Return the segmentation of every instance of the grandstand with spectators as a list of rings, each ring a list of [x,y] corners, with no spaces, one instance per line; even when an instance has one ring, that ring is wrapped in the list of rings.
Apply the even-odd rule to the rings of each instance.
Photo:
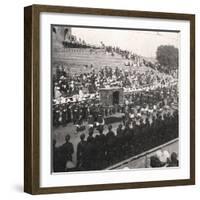
[[[74,27],[61,26],[52,26],[52,56],[51,60],[52,76],[52,136],[53,140],[52,155],[53,162],[52,171],[56,172],[125,169],[157,167],[178,167],[178,157],[179,153],[178,148],[179,139],[178,128],[178,69],[167,73],[159,69],[160,63],[157,61],[153,61],[129,50],[123,49],[117,46],[107,45],[101,41],[97,44],[91,44],[78,36],[73,34]]]

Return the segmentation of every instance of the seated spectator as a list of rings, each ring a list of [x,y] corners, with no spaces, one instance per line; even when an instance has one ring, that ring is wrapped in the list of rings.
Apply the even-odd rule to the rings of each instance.
[[[156,153],[157,158],[160,160],[161,166],[164,166],[168,164],[169,162],[170,156],[169,152],[165,150],[165,151],[158,150]]]
[[[151,156],[150,159],[150,166],[153,168],[161,167],[162,166],[160,161],[158,157],[154,155],[155,156]]]
[[[171,157],[170,161],[168,165],[168,167],[178,167],[179,166],[179,162],[177,158],[177,155],[174,151],[171,155]]]

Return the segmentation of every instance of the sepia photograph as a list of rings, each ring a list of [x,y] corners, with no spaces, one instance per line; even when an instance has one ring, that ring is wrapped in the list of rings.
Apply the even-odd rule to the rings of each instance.
[[[180,31],[137,29],[129,29],[69,26],[65,25],[51,25],[51,99],[52,161],[52,173],[65,172],[107,170],[125,170],[141,168],[162,168],[179,167],[179,131],[178,123],[179,103],[178,99],[179,93],[178,83],[179,71],[179,43]]]

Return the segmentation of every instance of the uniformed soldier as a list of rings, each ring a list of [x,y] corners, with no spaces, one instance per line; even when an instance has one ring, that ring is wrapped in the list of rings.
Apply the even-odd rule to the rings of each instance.
[[[119,124],[116,133],[117,131],[116,139],[116,143],[117,153],[119,157],[118,158],[120,162],[123,158],[123,151],[124,137],[124,130],[121,128],[123,127],[122,124]]]
[[[85,166],[86,170],[94,170],[95,168],[95,160],[96,150],[95,143],[93,135],[93,128],[91,128],[93,127],[89,128],[89,135],[87,139],[86,147],[85,162]]]
[[[59,122],[60,112],[59,107],[57,104],[55,107],[55,110],[53,114],[54,114],[54,121],[55,127],[58,127],[59,126]]]
[[[66,167],[66,163],[69,161],[72,161],[72,154],[74,153],[74,149],[73,145],[70,141],[70,136],[68,133],[65,137],[65,141],[67,141],[60,147],[61,149],[62,159],[64,162]]]
[[[88,120],[88,124],[89,128],[93,128],[94,126],[94,117],[91,115],[89,115]]]
[[[86,143],[85,139],[85,134],[81,134],[80,137],[81,141],[78,143],[77,148],[77,168],[80,170],[85,170],[86,166],[85,159],[87,141]]]
[[[105,121],[102,115],[100,114],[99,113],[96,124],[97,130],[99,129],[103,129],[105,122]]]
[[[66,126],[67,124],[67,110],[64,104],[63,106],[62,109],[63,107],[62,112],[62,126]]]
[[[115,155],[116,151],[115,153],[116,148],[115,150],[116,141],[116,137],[113,131],[112,130],[112,125],[109,125],[108,128],[108,133],[106,135],[107,149],[106,147],[107,151],[107,160],[109,164],[109,165],[113,164],[113,163],[115,159]]]
[[[96,158],[96,169],[104,169],[106,165],[106,159],[105,161],[106,151],[106,137],[103,133],[103,127],[100,127],[99,130],[99,135],[96,135],[95,140],[96,147],[97,151]]]
[[[77,104],[76,103],[73,107],[73,123],[76,124],[76,123],[79,118],[79,112]]]
[[[64,172],[65,170],[65,161],[64,161],[61,153],[62,153],[60,149],[61,149],[60,147],[56,147],[56,140],[53,140],[53,171],[56,172]]]

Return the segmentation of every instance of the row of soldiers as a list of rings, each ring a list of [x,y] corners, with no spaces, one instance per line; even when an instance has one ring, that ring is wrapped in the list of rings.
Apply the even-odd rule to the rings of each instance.
[[[165,115],[163,119],[161,116],[152,119],[152,123],[146,122],[147,123],[134,124],[131,128],[128,123],[124,127],[120,123],[115,133],[112,128],[112,125],[109,125],[107,133],[105,135],[104,127],[102,126],[98,128],[99,133],[94,138],[94,129],[90,127],[87,139],[85,139],[85,134],[80,134],[80,141],[77,147],[77,164],[71,167],[66,163],[73,163],[72,158],[74,151],[73,145],[70,141],[70,137],[68,134],[66,137],[66,143],[59,147],[55,146],[56,142],[54,143],[53,160],[54,172],[60,172],[73,170],[78,171],[96,170],[100,170],[112,165],[125,159],[143,152],[160,145],[173,139],[178,137],[178,112],[174,112],[173,115]]]

